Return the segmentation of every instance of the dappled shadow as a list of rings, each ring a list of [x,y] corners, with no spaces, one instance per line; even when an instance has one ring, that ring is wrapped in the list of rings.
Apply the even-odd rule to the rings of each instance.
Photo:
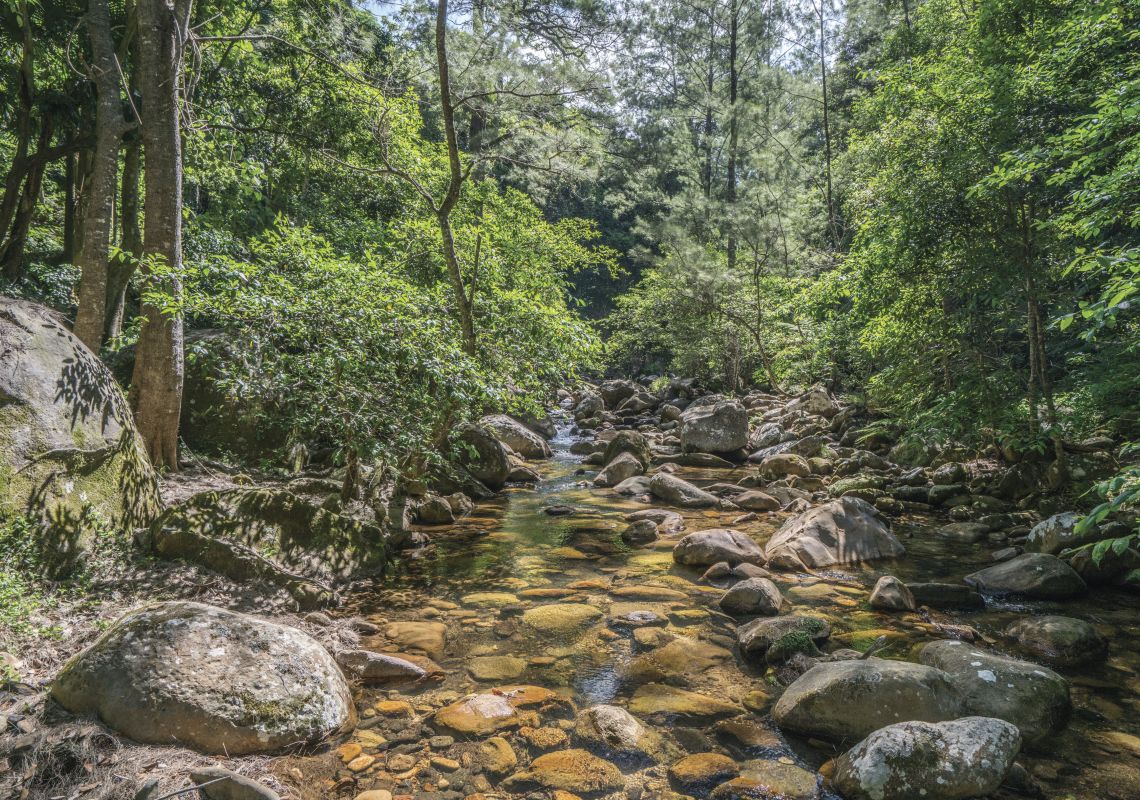
[[[129,419],[129,410],[119,387],[110,372],[94,354],[70,334],[51,325],[44,325],[44,329],[55,330],[56,335],[70,340],[76,357],[64,359],[64,364],[56,383],[55,403],[65,403],[70,409],[72,427],[93,418],[98,418],[101,431],[107,431],[109,421],[114,420],[119,426]]]

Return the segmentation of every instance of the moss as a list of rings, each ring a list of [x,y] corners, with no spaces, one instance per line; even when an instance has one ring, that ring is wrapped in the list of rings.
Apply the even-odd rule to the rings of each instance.
[[[312,692],[301,695],[290,695],[282,699],[259,699],[246,689],[233,695],[233,699],[242,709],[242,717],[236,721],[239,726],[258,727],[271,731],[286,728],[292,724],[299,713],[318,699]]]
[[[810,633],[805,630],[796,630],[781,637],[769,647],[765,657],[768,663],[781,663],[800,653],[810,657],[820,656],[821,653]]]

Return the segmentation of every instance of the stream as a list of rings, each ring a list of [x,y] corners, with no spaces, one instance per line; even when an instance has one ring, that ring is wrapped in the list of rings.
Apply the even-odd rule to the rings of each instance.
[[[531,463],[544,478],[535,488],[510,488],[451,526],[430,528],[432,542],[374,591],[353,596],[351,610],[381,625],[399,621],[446,624],[446,646],[435,659],[447,674],[441,681],[408,688],[370,688],[358,702],[364,722],[407,751],[427,750],[431,730],[412,727],[413,735],[392,735],[402,727],[375,718],[374,703],[399,698],[426,712],[474,692],[521,684],[546,687],[572,699],[578,710],[601,703],[628,707],[645,678],[629,675],[644,642],[613,620],[634,611],[652,611],[667,622],[666,631],[702,644],[688,657],[667,663],[654,679],[711,698],[733,702],[766,734],[742,744],[700,714],[642,713],[636,715],[663,735],[679,752],[721,752],[741,762],[772,761],[813,771],[839,752],[824,743],[785,736],[765,716],[781,689],[763,666],[745,662],[734,648],[736,622],[715,606],[725,586],[700,581],[702,570],[674,564],[671,548],[683,534],[707,528],[734,527],[763,544],[788,516],[784,513],[760,514],[755,521],[732,524],[741,511],[671,509],[685,516],[685,530],[641,547],[629,547],[620,539],[625,514],[651,506],[590,484],[597,471],[568,450],[576,438],[563,417],[548,460]],[[833,629],[828,649],[845,647],[863,650],[882,636],[889,642],[880,657],[915,661],[919,645],[944,637],[933,626],[973,626],[997,652],[1007,652],[999,632],[1014,620],[1028,614],[1057,613],[1089,620],[1111,644],[1105,663],[1060,672],[1071,680],[1074,713],[1068,729],[1019,757],[1047,798],[1138,798],[1140,790],[1140,596],[1098,589],[1079,600],[1056,603],[988,600],[984,611],[884,613],[869,608],[867,594],[880,575],[890,574],[907,581],[957,581],[992,561],[986,545],[953,542],[934,533],[948,518],[936,515],[909,515],[891,521],[908,554],[898,560],[814,575],[778,573],[775,580],[786,598],[784,613],[806,612],[828,618]],[[503,791],[482,777],[458,771],[440,785],[391,781],[391,793],[444,797]],[[551,603],[589,611],[583,624],[547,628],[523,623],[526,611]],[[666,763],[657,766],[621,765],[651,797],[667,793]],[[747,467],[732,470],[681,468],[675,474],[698,485],[741,479]],[[573,506],[573,513],[553,517],[544,511],[551,506]],[[560,729],[572,728],[572,713]]]

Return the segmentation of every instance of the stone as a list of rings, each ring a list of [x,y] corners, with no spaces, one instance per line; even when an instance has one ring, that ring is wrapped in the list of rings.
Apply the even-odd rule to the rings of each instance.
[[[690,566],[708,566],[722,561],[734,566],[741,563],[763,565],[765,561],[763,549],[744,533],[735,530],[714,528],[689,534],[680,539],[673,549],[673,558],[677,563]]]
[[[833,782],[845,798],[852,800],[908,800],[920,796],[929,800],[963,800],[991,795],[999,788],[1012,767],[1021,745],[1021,737],[1016,727],[1002,720],[977,716],[939,723],[913,721],[894,724],[876,731],[836,760]]]
[[[645,468],[632,453],[625,452],[620,453],[603,468],[594,479],[593,484],[599,487],[609,487],[618,485],[631,478],[642,474]]]
[[[773,708],[772,716],[781,729],[829,740],[857,740],[886,725],[913,720],[939,722],[962,716],[962,702],[949,674],[931,666],[873,658],[819,663],[795,680],[785,691]]]
[[[920,655],[920,662],[948,673],[964,704],[964,714],[999,718],[1016,725],[1025,741],[1031,744],[1062,730],[1067,724],[1072,710],[1068,681],[1052,670],[1036,664],[999,655],[956,640],[944,640],[926,644]]]
[[[559,790],[582,795],[590,795],[611,792],[624,787],[624,778],[620,770],[612,763],[581,749],[570,749],[542,755],[532,761],[528,770],[510,776],[503,784],[508,788],[535,786],[550,790]]]
[[[749,750],[777,750],[783,748],[783,743],[775,731],[763,724],[758,723],[747,717],[737,719],[723,720],[715,724],[714,730],[719,739]]]
[[[789,476],[807,476],[811,474],[810,466],[805,458],[793,453],[779,453],[767,457],[760,463],[759,470],[760,477],[766,480],[775,480],[785,478]]]
[[[683,592],[663,586],[653,585],[640,585],[619,586],[610,590],[610,594],[623,600],[638,601],[683,601],[688,599],[688,595]]]
[[[733,657],[731,651],[702,640],[678,636],[648,652],[634,658],[618,672],[624,680],[639,683],[650,683],[687,684],[691,678]]]
[[[830,419],[840,412],[840,408],[838,404],[821,384],[817,384],[787,405],[787,411],[803,410],[808,413]]]
[[[827,639],[830,635],[830,624],[821,617],[794,615],[787,615],[773,618],[760,618],[737,628],[737,639],[741,652],[747,656],[758,658],[763,658],[773,646],[779,645],[780,654],[788,653],[798,648],[810,655],[819,651],[813,644]]]
[[[777,511],[781,506],[779,500],[764,492],[755,490],[751,490],[739,494],[731,498],[734,504],[743,509],[750,511]]]
[[[502,687],[484,693],[474,694],[438,710],[434,716],[435,724],[456,733],[475,735],[487,735],[505,729],[530,724],[537,724],[537,716],[525,709],[561,702],[561,698],[554,692],[541,687],[522,685]]]
[[[597,393],[588,391],[583,393],[573,410],[575,419],[580,422],[597,416],[607,408],[604,399]]]
[[[917,606],[915,598],[910,589],[900,579],[885,574],[876,582],[869,599],[870,606],[875,609],[889,611],[914,611]]]
[[[518,603],[518,596],[509,592],[494,591],[471,592],[461,597],[463,606],[470,606],[478,608],[502,608]]]
[[[659,472],[651,477],[648,482],[648,490],[655,497],[667,503],[686,508],[703,508],[717,506],[720,502],[717,497],[669,473]]]
[[[546,726],[537,728],[527,727],[520,728],[519,734],[532,748],[542,751],[546,751],[563,748],[569,743],[569,735],[562,728]]]
[[[1025,553],[1014,558],[973,573],[964,578],[966,583],[987,594],[1002,595],[1016,595],[1038,599],[1066,599],[1084,594],[1087,589],[1085,582],[1068,564],[1052,555],[1037,553]]]
[[[356,718],[350,690],[337,664],[319,643],[299,630],[200,603],[168,601],[132,611],[106,630],[93,644],[67,662],[52,685],[51,695],[65,708],[77,714],[93,713],[111,728],[138,742],[160,744],[180,743],[203,752],[237,754],[271,751],[294,743],[316,740],[352,725]]]
[[[1107,655],[1108,643],[1091,624],[1082,620],[1058,615],[1045,615],[1026,618],[1013,623],[1004,630],[1004,635],[1017,643],[1020,647],[1045,663],[1062,667],[1070,667],[1103,661]]]
[[[635,692],[628,708],[632,713],[644,716],[662,715],[668,717],[678,717],[698,719],[710,719],[740,714],[741,708],[735,703],[663,684],[648,684],[639,687]]]
[[[695,753],[681,759],[670,766],[668,773],[670,778],[684,791],[692,793],[702,793],[725,781],[735,777],[739,774],[740,767],[732,758],[718,753],[708,752],[706,753]]]
[[[416,680],[426,677],[428,673],[423,667],[408,660],[393,655],[361,649],[339,651],[336,656],[337,664],[347,672],[366,682],[381,682],[405,680]]]
[[[659,734],[644,725],[625,709],[612,705],[597,705],[584,710],[579,714],[574,730],[574,736],[583,747],[609,758],[632,758],[654,760],[659,759],[664,751],[664,744]]]
[[[985,608],[985,602],[981,595],[971,587],[961,584],[940,583],[934,582],[908,583],[907,586],[918,605],[941,609],[981,609]]]
[[[428,495],[419,504],[415,510],[416,521],[425,525],[443,525],[455,523],[455,516],[451,504],[444,498],[434,495]]]
[[[645,519],[641,519],[630,524],[621,534],[622,541],[633,546],[647,544],[655,541],[658,537],[658,525],[651,520]]]
[[[476,759],[485,770],[495,775],[504,775],[512,771],[517,765],[517,755],[506,740],[496,736],[487,739],[481,742],[477,751]]]
[[[616,408],[627,400],[640,392],[640,387],[633,381],[626,379],[611,379],[603,382],[597,387],[597,392],[604,401],[606,408]]]
[[[393,800],[393,796],[390,791],[381,789],[373,789],[358,793],[353,800]]]
[[[605,447],[602,463],[607,466],[613,462],[620,454],[627,453],[634,458],[641,468],[637,474],[643,472],[650,467],[652,460],[649,444],[644,435],[636,431],[623,430],[618,432]]]
[[[699,401],[691,405],[681,414],[679,432],[683,452],[720,453],[729,453],[737,451],[744,447],[748,438],[748,413],[739,402],[719,399],[708,402]]]
[[[863,500],[851,497],[844,497],[806,511],[788,520],[770,539],[764,551],[770,565],[795,569],[824,567],[840,564],[854,564],[880,559],[901,557],[905,552],[905,548],[892,533],[875,508]]]
[[[43,541],[49,548],[51,571],[66,574],[82,559],[93,541],[94,527],[83,522],[85,510],[91,510],[121,531],[147,525],[161,510],[158,482],[125,397],[104,363],[74,336],[57,313],[28,301],[0,296],[0,518],[30,514],[49,525]]]
[[[516,679],[524,673],[527,667],[527,663],[525,659],[507,655],[499,656],[481,656],[470,659],[467,664],[467,671],[474,680],[486,682],[498,682]]]
[[[665,509],[643,509],[626,515],[624,519],[631,523],[645,520],[652,521],[657,527],[659,533],[668,535],[682,531],[685,527],[685,520],[679,513]]]
[[[446,646],[447,627],[445,623],[429,621],[399,621],[391,623],[385,627],[384,632],[385,637],[397,643],[401,648],[416,651],[421,651],[431,658],[438,661],[443,657]]]
[[[252,779],[227,769],[216,766],[194,768],[189,775],[193,783],[203,787],[199,791],[205,800],[280,800],[280,796],[270,788]]]
[[[1024,546],[1027,552],[1043,553],[1056,555],[1067,549],[1095,541],[1099,538],[1099,531],[1094,527],[1086,534],[1077,534],[1076,527],[1080,517],[1071,511],[1053,515],[1035,525],[1031,530]]]
[[[817,774],[793,764],[774,760],[759,760],[745,763],[739,776],[716,787],[709,796],[715,800],[818,800],[820,793]]]
[[[523,623],[539,634],[554,637],[572,637],[580,635],[588,628],[604,616],[602,611],[594,606],[581,603],[559,603],[538,606],[525,611],[522,616]]]
[[[650,485],[651,481],[650,477],[643,475],[639,475],[630,478],[611,488],[615,494],[626,496],[644,496],[647,500],[650,493]]]
[[[527,459],[541,459],[548,458],[551,454],[551,449],[543,437],[519,421],[507,415],[492,415],[484,417],[480,420],[481,424],[492,431],[500,441]]]
[[[454,438],[458,446],[459,462],[471,477],[493,490],[503,488],[512,470],[512,465],[506,449],[491,429],[487,426],[473,423],[463,423],[455,428]]]
[[[989,526],[978,522],[956,522],[938,528],[938,534],[943,537],[954,541],[966,543],[976,543],[986,538],[989,532]]]
[[[718,606],[727,613],[735,615],[759,615],[772,616],[779,613],[783,600],[780,590],[772,581],[765,578],[749,578],[734,585],[719,599]]]

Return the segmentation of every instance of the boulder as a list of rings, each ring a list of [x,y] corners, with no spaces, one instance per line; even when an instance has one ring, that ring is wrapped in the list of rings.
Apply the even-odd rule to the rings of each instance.
[[[819,663],[800,676],[788,687],[773,708],[772,716],[780,728],[804,735],[835,740],[857,740],[886,725],[913,720],[937,722],[953,719],[962,715],[962,702],[948,674],[932,666],[873,658]]]
[[[928,800],[963,800],[990,795],[1000,787],[1020,750],[1021,737],[1016,727],[1002,720],[984,717],[966,717],[961,719],[937,723],[914,721],[895,724],[876,731],[836,760],[832,781],[846,799],[853,800],[909,800],[918,796]]]
[[[642,389],[637,383],[626,379],[612,379],[603,382],[598,387],[597,392],[604,401],[606,408],[616,408],[628,399],[639,393]]]
[[[673,558],[677,563],[692,566],[707,566],[723,561],[733,565],[744,563],[764,565],[764,554],[762,548],[746,535],[738,531],[727,529],[709,529],[689,534],[681,538],[673,548]]]
[[[984,609],[985,601],[977,591],[963,584],[957,584],[933,582],[918,582],[906,584],[919,606],[927,606],[939,609]]]
[[[811,474],[810,466],[804,457],[791,453],[780,453],[764,458],[759,467],[759,476],[766,480],[775,480],[791,476],[807,476]]]
[[[814,415],[822,416],[829,419],[839,413],[839,406],[823,386],[817,384],[807,392],[797,398],[787,405],[787,411],[801,410]]]
[[[550,446],[543,437],[519,421],[507,415],[492,415],[481,418],[480,423],[492,432],[503,443],[527,459],[539,459],[548,458],[551,454]]]
[[[644,467],[631,452],[621,452],[608,462],[601,472],[596,476],[593,482],[595,486],[602,487],[616,486],[627,480],[644,472]]]
[[[649,467],[652,461],[649,445],[644,435],[636,431],[623,430],[618,432],[606,445],[603,456],[603,464],[608,465],[622,453],[630,453],[642,467],[642,472]]]
[[[773,536],[764,550],[770,563],[787,568],[817,568],[840,564],[854,564],[884,558],[897,558],[905,553],[905,548],[894,536],[873,506],[858,498],[844,497],[806,511],[788,520]]]
[[[439,525],[452,524],[455,520],[455,515],[450,502],[446,499],[436,495],[428,495],[416,506],[415,515],[417,522],[426,525]]]
[[[732,497],[733,503],[742,509],[762,512],[779,510],[781,504],[779,500],[771,495],[757,490],[752,490],[743,492]]]
[[[1057,555],[1066,549],[1097,540],[1098,532],[1095,527],[1090,532],[1083,535],[1076,534],[1076,526],[1080,517],[1072,512],[1065,512],[1051,516],[1034,526],[1031,530],[1024,546],[1027,552],[1042,553]]]
[[[47,566],[61,574],[67,572],[92,544],[95,527],[86,522],[86,513],[92,512],[116,528],[129,530],[147,524],[162,510],[158,484],[125,397],[104,363],[73,336],[56,313],[28,301],[0,297],[0,517],[29,514],[47,524],[44,541]]]
[[[653,495],[662,501],[686,508],[697,508],[712,507],[718,505],[719,501],[715,496],[669,473],[658,472],[649,479],[648,486],[649,490]]]
[[[877,582],[870,595],[869,603],[872,608],[889,611],[913,611],[917,607],[915,598],[911,591],[902,581],[892,576],[881,576]]]
[[[1013,623],[1005,629],[1004,635],[1014,641],[1024,650],[1046,663],[1063,667],[1070,667],[1104,660],[1108,651],[1108,642],[1088,622],[1070,617],[1054,615],[1046,615],[1026,618]]]
[[[204,752],[234,755],[272,750],[296,743],[318,740],[356,722],[351,692],[337,664],[321,645],[302,631],[200,603],[170,602],[156,604],[131,612],[105,631],[93,644],[67,662],[51,687],[52,696],[65,708],[79,714],[93,713],[115,731],[139,742],[165,745],[177,742]]]
[[[474,479],[494,490],[500,489],[507,481],[513,468],[506,449],[491,429],[486,426],[472,423],[465,423],[457,426],[454,435],[458,461]]]
[[[736,401],[718,399],[711,402],[691,405],[681,416],[679,431],[683,452],[732,453],[744,447],[748,438],[748,414],[744,407]]]
[[[612,491],[616,494],[624,496],[649,495],[651,479],[647,476],[639,475],[626,479],[612,488]]]
[[[657,539],[658,525],[651,520],[647,519],[642,519],[633,522],[622,532],[621,537],[626,544],[633,545],[640,545],[649,543]]]
[[[578,716],[574,732],[575,737],[584,747],[605,757],[618,758],[658,759],[664,751],[664,744],[659,734],[644,725],[625,709],[612,705],[598,705],[583,710]]]
[[[944,640],[926,644],[920,655],[920,662],[947,673],[964,702],[963,711],[967,714],[1000,718],[1017,726],[1026,742],[1033,743],[1061,730],[1067,725],[1072,710],[1068,681],[1054,671],[1036,664],[995,654],[956,640]]]
[[[765,578],[752,578],[738,582],[721,597],[718,603],[721,609],[730,614],[737,615],[758,615],[773,616],[779,613],[783,600],[780,590],[772,581]]]
[[[1068,564],[1054,556],[1040,553],[1026,553],[1007,561],[999,563],[968,575],[964,579],[966,583],[987,594],[1000,595],[1016,595],[1039,599],[1065,599],[1083,594],[1087,589],[1085,582]]]
[[[830,636],[830,625],[824,618],[799,615],[787,615],[770,618],[760,618],[737,628],[737,639],[741,652],[749,657],[762,658],[775,662],[788,655],[798,651],[812,656],[818,653],[817,642],[822,642]],[[777,651],[772,659],[766,659],[771,650]]]
[[[598,394],[590,392],[585,392],[574,407],[573,412],[575,419],[580,422],[597,416],[605,411],[606,405],[602,397]]]

